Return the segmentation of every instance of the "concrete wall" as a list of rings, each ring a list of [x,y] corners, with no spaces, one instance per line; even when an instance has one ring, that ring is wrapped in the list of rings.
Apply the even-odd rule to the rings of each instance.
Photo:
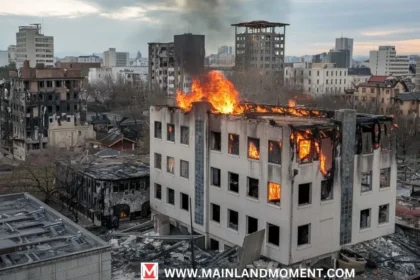
[[[96,139],[96,133],[93,129],[93,125],[81,125],[75,126],[73,118],[70,122],[65,120],[61,121],[59,126],[57,119],[49,124],[48,135],[48,145],[52,147],[68,148],[73,147],[79,147],[84,146],[87,139]]]
[[[27,265],[8,271],[0,272],[0,280],[68,280],[72,279],[76,280],[111,280],[111,255],[110,251],[99,250],[85,253],[78,256],[69,256],[59,260],[54,260],[42,262],[37,265]]]

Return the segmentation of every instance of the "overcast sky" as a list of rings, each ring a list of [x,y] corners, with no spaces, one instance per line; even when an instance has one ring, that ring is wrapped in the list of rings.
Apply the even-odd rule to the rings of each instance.
[[[335,38],[342,36],[355,38],[354,55],[368,55],[369,50],[376,49],[380,45],[396,45],[398,54],[420,54],[420,0],[20,0],[16,1],[0,0],[0,50],[7,49],[8,45],[16,43],[15,35],[19,26],[34,23],[43,23],[43,34],[55,36],[55,56],[91,54],[102,52],[110,47],[114,47],[121,51],[128,51],[133,55],[139,50],[147,57],[147,43],[155,41],[173,41],[173,35],[188,32],[206,35],[206,54],[214,53],[220,45],[234,45],[234,28],[229,24],[243,21],[264,20],[289,23],[286,36],[286,55],[296,55],[313,54],[328,50],[334,46]]]

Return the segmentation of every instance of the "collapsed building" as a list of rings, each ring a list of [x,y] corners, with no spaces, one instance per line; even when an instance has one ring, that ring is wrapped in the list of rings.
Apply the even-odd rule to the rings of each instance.
[[[146,216],[150,214],[149,199],[149,166],[132,158],[132,155],[127,155],[122,152],[111,150],[103,150],[91,156],[86,155],[81,161],[71,160],[59,160],[56,164],[56,183],[61,199],[67,207],[73,208],[79,213],[89,219],[93,224],[106,226],[110,228],[117,228],[119,224],[120,220],[131,219],[141,216]]]
[[[265,241],[261,249],[262,255],[286,265],[294,264],[304,260],[324,258],[333,260],[342,247],[393,233],[395,220],[396,169],[394,127],[392,117],[360,114],[352,110],[328,111],[294,107],[282,107],[239,103],[236,97],[230,98],[233,88],[216,73],[210,84],[196,84],[200,88],[193,94],[177,97],[178,107],[154,106],[150,107],[151,139],[150,143],[151,169],[151,181],[150,204],[157,231],[161,234],[168,234],[172,226],[189,231],[190,223],[190,213],[192,211],[194,232],[206,236],[206,247],[222,250],[242,243],[245,236],[254,232],[265,229]],[[223,95],[206,96],[207,101],[193,102],[203,98],[203,92],[217,91]]]

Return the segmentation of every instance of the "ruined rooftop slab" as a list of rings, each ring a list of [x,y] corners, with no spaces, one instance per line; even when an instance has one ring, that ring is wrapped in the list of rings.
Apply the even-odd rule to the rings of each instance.
[[[51,260],[58,260],[85,253],[95,251],[108,250],[109,247],[106,242],[95,236],[56,211],[29,194],[23,193],[18,194],[4,195],[0,196],[0,273],[7,270],[30,264],[35,264]]]

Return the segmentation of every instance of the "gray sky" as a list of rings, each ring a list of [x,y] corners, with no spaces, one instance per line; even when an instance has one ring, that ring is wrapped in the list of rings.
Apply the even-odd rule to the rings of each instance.
[[[128,51],[133,55],[139,50],[147,57],[147,43],[155,41],[173,41],[173,35],[188,32],[206,35],[206,54],[214,53],[220,45],[234,45],[234,28],[229,24],[243,21],[256,20],[265,20],[289,23],[286,35],[286,55],[296,55],[313,54],[328,50],[334,46],[335,38],[342,36],[355,38],[354,55],[368,55],[369,50],[376,49],[380,45],[396,45],[398,54],[420,54],[420,0],[198,0],[22,0],[16,1],[0,0],[0,24],[1,28],[0,49],[7,49],[8,45],[15,44],[15,34],[19,26],[39,22],[44,24],[43,33],[55,37],[55,54],[59,56],[68,55],[78,55],[102,52],[110,47],[114,47],[121,51]]]

